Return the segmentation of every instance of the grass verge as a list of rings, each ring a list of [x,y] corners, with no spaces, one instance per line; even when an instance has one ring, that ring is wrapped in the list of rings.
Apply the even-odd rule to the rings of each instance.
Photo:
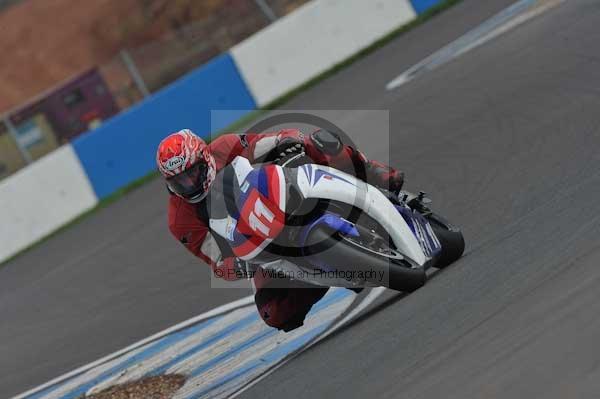
[[[398,28],[355,54],[340,62],[301,85],[291,90],[267,105],[248,114],[213,136],[213,139],[226,132],[236,131],[254,121],[267,112],[283,105],[295,96],[315,86],[320,82],[334,75],[338,72],[377,50],[397,37],[423,23],[436,15],[458,3],[463,0],[446,0],[425,12],[412,21]],[[53,236],[77,224],[95,212],[113,203],[130,192],[142,186],[158,177],[158,172],[152,172],[130,183],[102,200],[94,207],[86,211],[60,227],[24,248],[0,263],[0,267],[11,261],[36,246],[46,241]]]

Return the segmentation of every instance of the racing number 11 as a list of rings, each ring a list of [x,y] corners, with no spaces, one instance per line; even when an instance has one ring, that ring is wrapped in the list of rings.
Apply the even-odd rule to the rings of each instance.
[[[274,219],[274,215],[263,203],[259,198],[257,198],[254,205],[254,210],[250,214],[248,218],[249,225],[252,230],[262,233],[265,236],[269,236],[270,229],[268,225],[272,223]],[[261,218],[267,222],[265,225],[261,219]]]

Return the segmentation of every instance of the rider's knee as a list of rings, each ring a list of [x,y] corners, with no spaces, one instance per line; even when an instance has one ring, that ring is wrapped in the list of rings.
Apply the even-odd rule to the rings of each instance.
[[[305,316],[301,314],[301,309],[297,309],[287,300],[288,290],[284,289],[269,288],[258,291],[255,296],[255,300],[258,312],[265,323],[270,326],[287,332],[303,325],[303,321]]]
[[[266,288],[258,291],[255,295],[255,300],[258,312],[266,324],[272,327],[288,332],[302,326],[305,319],[313,304],[317,302],[326,292],[327,288]]]

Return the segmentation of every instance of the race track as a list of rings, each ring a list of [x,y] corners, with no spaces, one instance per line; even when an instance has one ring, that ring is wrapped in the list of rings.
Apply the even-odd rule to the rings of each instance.
[[[421,29],[416,30],[324,84],[333,90],[324,98],[313,92],[303,95],[289,106],[318,103],[320,107],[357,105],[391,111],[394,137],[390,154],[393,165],[402,165],[408,174],[408,188],[428,190],[440,210],[463,226],[468,245],[465,258],[434,277],[425,288],[393,303],[296,358],[242,395],[249,398],[311,397],[380,398],[597,398],[600,394],[600,304],[598,296],[600,249],[600,150],[600,1],[574,0],[565,4],[440,68],[388,93],[383,90],[386,83],[407,69],[402,52],[431,26],[444,26],[444,20],[473,2],[466,2]]]
[[[278,398],[303,396],[436,398],[493,397],[598,397],[600,354],[594,339],[600,334],[597,297],[600,176],[598,170],[600,134],[600,3],[596,0],[572,0],[396,90],[385,91],[386,84],[414,64],[510,4],[512,0],[466,0],[285,104],[288,109],[390,109],[392,136],[390,147],[364,133],[370,126],[358,113],[348,113],[352,137],[371,158],[381,158],[405,169],[408,189],[428,191],[439,211],[462,226],[468,243],[466,256],[413,294],[393,301],[306,352],[243,393],[244,397]],[[0,269],[0,397],[9,397],[217,305],[248,295],[248,290],[210,289],[207,271],[172,239],[166,228],[164,187],[156,180]]]

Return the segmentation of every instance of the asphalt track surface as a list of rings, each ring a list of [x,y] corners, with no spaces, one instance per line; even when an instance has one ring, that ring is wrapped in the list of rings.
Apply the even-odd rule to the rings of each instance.
[[[389,142],[369,131],[369,121],[361,120],[359,112],[348,113],[352,136],[370,157],[387,159],[407,172],[409,189],[428,190],[439,211],[462,226],[468,243],[466,256],[412,295],[397,299],[306,352],[243,394],[248,397],[294,397],[299,396],[445,398],[484,397],[599,397],[600,350],[595,342],[600,332],[598,293],[599,177],[600,96],[600,2],[573,0],[432,72],[388,93],[384,89],[386,83],[426,56],[513,2],[509,0],[467,0],[396,40],[286,104],[289,109],[390,109],[392,136]],[[0,269],[0,398],[16,394],[185,319],[248,294],[247,290],[209,289],[208,271],[168,235],[165,218],[166,196],[160,182],[152,182]]]

